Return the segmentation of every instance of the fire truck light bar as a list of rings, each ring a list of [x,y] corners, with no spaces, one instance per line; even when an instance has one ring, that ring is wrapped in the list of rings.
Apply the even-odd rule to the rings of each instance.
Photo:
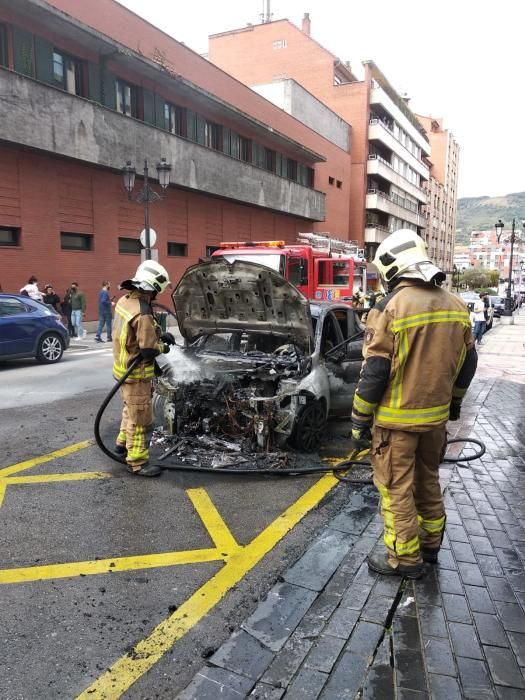
[[[218,246],[223,249],[229,248],[256,247],[285,247],[285,241],[279,240],[274,241],[247,241],[225,242],[221,242]]]

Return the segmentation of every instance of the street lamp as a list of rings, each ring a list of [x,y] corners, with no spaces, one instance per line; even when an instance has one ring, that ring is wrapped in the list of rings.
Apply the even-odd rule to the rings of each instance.
[[[457,292],[459,291],[460,275],[460,271],[458,267],[454,264],[453,267],[453,286],[455,286]]]
[[[144,182],[143,186],[136,194],[132,194],[135,185],[136,169],[132,166],[131,161],[127,161],[126,165],[122,168],[122,173],[124,186],[128,193],[128,199],[144,204],[145,257],[147,260],[151,259],[150,229],[149,220],[149,203],[160,200],[163,196],[152,189],[149,183],[149,178],[148,161],[144,159],[144,165],[143,174]],[[169,186],[171,166],[164,157],[160,161],[156,166],[160,186],[165,189]]]
[[[513,217],[510,241],[511,246],[510,250],[509,269],[509,274],[505,300],[505,308],[502,316],[512,319],[513,315],[512,283],[513,250],[514,248],[515,237],[516,219]],[[500,218],[495,225],[497,236],[497,241],[500,242],[500,239],[503,232],[504,224]],[[525,230],[525,221],[522,221],[522,226]],[[510,324],[514,321],[510,320]]]

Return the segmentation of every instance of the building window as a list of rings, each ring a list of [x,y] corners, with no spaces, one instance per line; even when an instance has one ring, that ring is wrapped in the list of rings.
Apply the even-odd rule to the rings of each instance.
[[[264,148],[264,165],[265,169],[271,172],[276,172],[276,153],[273,149]]]
[[[165,129],[173,134],[184,136],[186,135],[186,117],[184,108],[182,108],[166,102],[164,109]]]
[[[67,55],[57,50],[53,50],[53,83],[58,87],[66,91],[71,94],[81,96],[84,94],[83,89],[83,75],[82,62]]]
[[[329,185],[334,185],[335,179],[334,177],[329,176],[328,181],[329,181]]]
[[[341,189],[342,187],[342,181],[338,180],[337,179],[336,186],[337,188]]]
[[[116,79],[116,110],[122,114],[136,118],[138,118],[138,88],[119,79]]]
[[[61,248],[62,250],[81,251],[90,251],[93,247],[93,234],[86,234],[67,232],[60,232]]]
[[[247,162],[251,162],[251,158],[252,150],[251,145],[251,140],[241,136],[239,138],[239,156],[241,161]]]
[[[298,162],[292,159],[288,159],[287,164],[287,178],[294,181],[297,181],[297,170]]]
[[[285,39],[280,39],[282,40],[277,40],[272,42],[272,47],[274,50],[278,50],[287,48],[287,40]]]
[[[187,256],[187,244],[183,243],[173,242],[168,241],[167,246],[167,255],[174,257]]]
[[[124,254],[140,254],[142,250],[142,246],[140,241],[138,238],[122,237],[118,237],[118,247],[119,253]]]
[[[222,150],[222,126],[218,124],[206,120],[204,127],[204,144],[209,148],[216,150]]]
[[[0,24],[0,65],[7,66],[7,47],[6,32],[6,28],[4,24]]]
[[[219,250],[219,246],[215,245],[207,245],[205,251],[206,249],[206,257],[211,257],[213,253],[217,250]]]
[[[20,229],[12,227],[0,227],[0,247],[15,247],[20,245]]]

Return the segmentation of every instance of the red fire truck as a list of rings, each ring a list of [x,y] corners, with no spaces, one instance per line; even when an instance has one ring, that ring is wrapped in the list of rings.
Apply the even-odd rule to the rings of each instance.
[[[350,303],[353,295],[361,287],[362,293],[366,293],[366,262],[363,251],[354,242],[335,239],[323,234],[298,233],[298,244],[287,244],[283,241],[222,242],[212,256],[223,256],[231,262],[238,259],[259,263],[279,272],[294,285],[309,299],[317,301],[345,301]]]

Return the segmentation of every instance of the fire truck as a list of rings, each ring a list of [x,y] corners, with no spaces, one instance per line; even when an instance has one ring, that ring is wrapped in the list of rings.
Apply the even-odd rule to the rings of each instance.
[[[288,244],[281,240],[269,241],[223,242],[211,257],[222,256],[231,262],[238,259],[261,264],[279,272],[309,299],[316,301],[336,301],[351,302],[353,294],[361,288],[362,293],[366,293],[366,262],[363,251],[356,243],[332,238],[326,234],[298,233],[298,244]]]

